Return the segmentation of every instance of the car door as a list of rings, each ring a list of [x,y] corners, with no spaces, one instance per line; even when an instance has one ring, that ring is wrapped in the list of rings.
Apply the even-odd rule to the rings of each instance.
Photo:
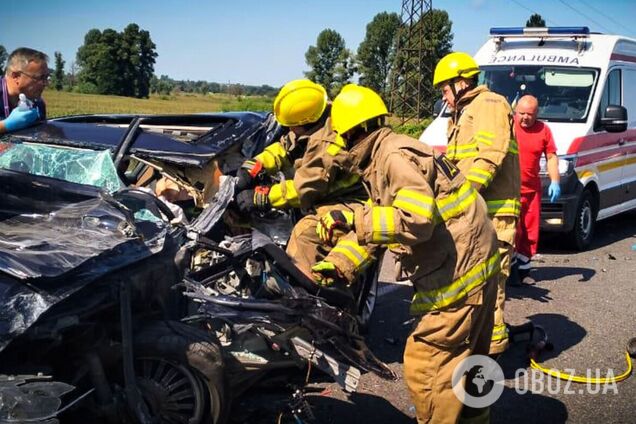
[[[626,153],[624,138],[625,133],[612,133],[605,130],[599,122],[604,115],[607,105],[622,105],[622,70],[616,67],[609,70],[602,93],[597,113],[594,138],[598,138],[599,151],[594,153],[598,158],[597,171],[600,194],[599,210],[602,217],[604,209],[617,207],[625,201],[625,188],[623,184],[623,171]]]

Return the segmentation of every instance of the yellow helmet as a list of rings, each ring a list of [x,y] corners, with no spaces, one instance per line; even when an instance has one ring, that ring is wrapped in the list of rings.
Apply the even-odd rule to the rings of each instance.
[[[470,78],[480,72],[479,66],[473,58],[466,53],[460,52],[453,52],[443,57],[436,66],[433,79],[433,86],[436,87],[443,83],[458,77]]]
[[[307,79],[299,79],[288,82],[284,85],[276,97],[274,103],[274,113],[277,121],[283,126],[290,127],[299,126],[318,121],[322,115],[327,105],[327,95],[326,91],[322,86]]]
[[[346,84],[336,97],[333,102],[331,111],[332,127],[335,132],[341,135],[347,132],[353,128],[373,118],[389,114],[387,108],[381,97],[374,91],[368,88],[354,84]]]

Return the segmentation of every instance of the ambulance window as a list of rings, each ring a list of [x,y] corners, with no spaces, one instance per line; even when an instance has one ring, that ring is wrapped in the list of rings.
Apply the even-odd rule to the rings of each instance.
[[[531,94],[537,98],[539,102],[538,117],[549,122],[585,122],[590,108],[592,94],[596,81],[598,70],[589,68],[577,68],[562,66],[513,65],[515,66],[483,66],[479,78],[480,83],[486,84],[491,90],[506,97],[514,109],[518,99],[527,94]]]
[[[599,114],[597,115],[602,116],[605,110],[608,105],[621,105],[621,73],[620,69],[613,69],[608,75],[607,81],[600,101]]]

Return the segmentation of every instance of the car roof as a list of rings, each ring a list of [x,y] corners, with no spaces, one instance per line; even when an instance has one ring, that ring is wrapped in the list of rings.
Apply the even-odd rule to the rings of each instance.
[[[200,166],[235,143],[252,137],[262,130],[268,117],[267,113],[241,112],[183,115],[83,115],[54,119],[9,135],[27,141],[82,148],[117,151],[123,141],[130,131],[135,131],[134,138],[127,152],[148,159],[156,159],[173,163]]]

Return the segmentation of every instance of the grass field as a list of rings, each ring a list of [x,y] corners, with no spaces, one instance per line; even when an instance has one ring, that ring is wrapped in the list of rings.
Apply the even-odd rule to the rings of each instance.
[[[240,111],[246,110],[257,111],[271,111],[273,99],[262,96],[239,97],[222,94],[203,95],[199,94],[175,94],[168,96],[153,95],[148,99],[139,99],[117,96],[84,94],[52,90],[48,90],[43,94],[47,107],[47,114],[49,118],[68,115],[102,113],[141,113],[156,114]]]
[[[273,99],[265,96],[246,96],[238,97],[225,94],[211,94],[207,95],[193,94],[152,95],[149,99],[139,99],[117,96],[84,94],[51,90],[47,90],[43,95],[47,108],[47,114],[49,118],[69,115],[84,114],[130,113],[151,114],[169,114],[240,111],[272,111]],[[388,122],[397,132],[406,134],[417,138],[430,122],[429,118],[418,123],[400,124],[401,120],[396,117],[390,117]]]

